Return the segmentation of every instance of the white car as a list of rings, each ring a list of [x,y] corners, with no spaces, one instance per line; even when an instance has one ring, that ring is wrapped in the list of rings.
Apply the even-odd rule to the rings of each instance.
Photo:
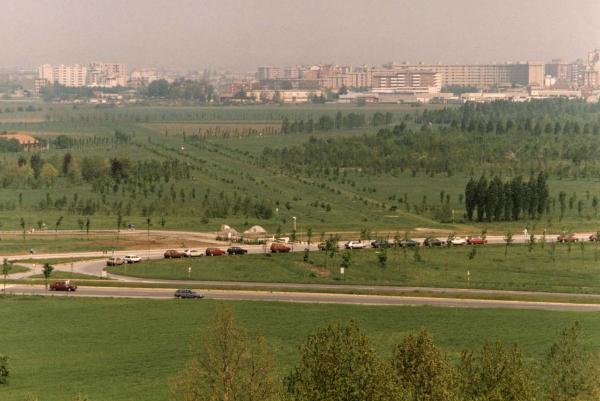
[[[451,242],[452,245],[466,245],[467,243],[466,239],[462,237],[455,237]]]
[[[123,257],[124,262],[127,263],[131,264],[140,262],[142,258],[136,255],[127,255]]]
[[[183,252],[186,258],[187,257],[199,257],[204,256],[204,252],[199,250],[193,249],[187,249]]]
[[[348,249],[363,249],[367,246],[361,241],[350,241],[345,244],[345,248]]]

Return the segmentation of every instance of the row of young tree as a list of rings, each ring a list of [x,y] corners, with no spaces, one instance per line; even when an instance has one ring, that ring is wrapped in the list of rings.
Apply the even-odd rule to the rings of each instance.
[[[465,190],[465,206],[467,219],[471,221],[475,218],[479,221],[502,221],[519,220],[523,218],[536,219],[549,212],[549,189],[545,172],[538,172],[537,178],[532,175],[526,183],[521,176],[516,176],[512,180],[504,182],[496,175],[488,182],[487,178],[483,175],[476,181],[472,178],[467,182]]]
[[[298,133],[310,133],[314,131],[329,131],[335,129],[352,129],[366,126],[367,122],[367,118],[365,114],[352,112],[347,114],[338,111],[333,118],[327,114],[323,114],[316,120],[311,117],[307,119],[295,119],[290,121],[289,117],[284,117],[282,121],[281,131],[283,134]],[[372,124],[382,125],[383,123],[379,120],[390,121],[391,124],[392,116],[391,112],[384,115],[380,113],[375,113],[371,119]]]
[[[231,309],[220,309],[209,328],[192,338],[190,359],[179,375],[171,381],[171,401],[237,400],[242,401],[445,401],[595,401],[600,395],[599,358],[586,352],[581,342],[581,330],[578,324],[564,330],[539,363],[531,363],[517,345],[488,342],[478,348],[464,350],[455,362],[436,344],[426,330],[408,335],[392,347],[391,357],[382,357],[375,349],[374,343],[355,322],[330,324],[308,336],[300,348],[300,359],[282,381],[276,378],[271,351],[264,337],[251,334],[236,321]]]

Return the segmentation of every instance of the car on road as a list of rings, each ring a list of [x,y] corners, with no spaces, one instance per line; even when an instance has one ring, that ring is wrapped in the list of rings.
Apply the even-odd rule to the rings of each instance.
[[[327,242],[321,242],[318,244],[318,248],[320,251],[324,251],[327,250]],[[339,244],[336,242],[335,241],[334,247],[337,249],[339,249]]]
[[[574,242],[578,242],[578,238],[576,237],[572,234],[562,234],[564,235],[560,235],[557,237],[557,241],[561,243]]]
[[[483,245],[487,244],[488,240],[480,237],[470,237],[468,238],[467,239],[467,244],[472,245]]]
[[[379,240],[375,240],[371,242],[371,247],[374,248],[388,248],[391,246],[390,242],[386,240],[381,239]]]
[[[176,298],[183,299],[188,298],[195,299],[199,299],[204,298],[204,295],[189,289],[178,289],[174,294],[175,299]]]
[[[125,263],[132,264],[140,262],[143,259],[137,255],[127,255],[123,257],[123,260]]]
[[[270,249],[271,253],[287,253],[291,251],[291,247],[290,247],[283,243],[277,242],[273,242],[271,245]]]
[[[237,246],[233,246],[227,249],[227,253],[230,255],[243,255],[248,253],[248,250]]]
[[[194,249],[185,249],[183,252],[184,256],[192,258],[193,257],[200,257],[204,255],[204,252]]]
[[[59,281],[52,283],[48,288],[52,291],[63,291],[72,292],[77,290],[77,286],[76,285],[72,285],[69,281]]]
[[[205,252],[206,256],[221,256],[226,254],[227,253],[223,250],[219,248],[207,248]]]
[[[452,239],[451,242],[452,245],[465,245],[467,244],[467,240],[465,238],[461,237],[456,237]]]
[[[419,246],[419,243],[417,241],[410,239],[404,239],[399,242],[400,247],[415,247]]]
[[[164,253],[164,258],[168,259],[173,258],[181,258],[185,256],[182,252],[172,249],[169,250],[166,250]]]
[[[363,249],[367,246],[361,241],[349,241],[345,244],[345,248],[348,249]]]
[[[119,257],[109,257],[106,263],[107,266],[115,266],[122,265],[125,263],[124,259],[123,259]]]
[[[445,242],[437,238],[431,237],[429,237],[424,240],[424,246],[432,247],[435,246],[444,246],[445,244]]]

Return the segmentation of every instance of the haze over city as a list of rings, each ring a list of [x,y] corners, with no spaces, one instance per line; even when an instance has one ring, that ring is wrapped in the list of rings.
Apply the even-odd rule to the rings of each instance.
[[[2,0],[0,19],[0,67],[34,67],[42,63],[84,63],[93,60],[121,60],[129,65],[189,69],[206,68],[245,71],[264,64],[285,65],[316,63],[368,64],[375,65],[390,61],[468,63],[536,60],[545,61],[559,57],[569,60],[581,57],[600,43],[600,3],[594,0],[557,1],[533,0],[524,2],[519,0],[395,1],[391,0],[357,1],[224,0],[189,1],[143,0],[90,2],[73,0],[62,1]]]

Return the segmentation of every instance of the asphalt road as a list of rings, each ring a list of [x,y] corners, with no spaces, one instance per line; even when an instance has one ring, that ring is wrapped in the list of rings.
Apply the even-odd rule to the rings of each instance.
[[[107,274],[104,270],[107,257],[114,255],[101,252],[68,252],[58,253],[7,255],[10,260],[64,258],[99,258],[95,259],[54,265],[56,270],[101,277],[106,276],[122,282],[155,283],[177,286],[232,287],[232,290],[214,289],[205,291],[206,297],[212,299],[250,300],[324,303],[387,305],[422,305],[455,307],[533,309],[591,311],[600,311],[600,304],[589,304],[492,300],[451,298],[452,294],[498,295],[519,296],[528,295],[573,298],[600,300],[600,295],[584,294],[527,292],[529,291],[508,291],[477,289],[436,288],[332,284],[314,284],[195,281],[145,279]],[[173,290],[151,288],[95,287],[82,287],[77,293],[68,295],[98,297],[172,298]],[[128,254],[135,254],[145,259],[163,259],[164,248],[142,250],[113,252],[115,256],[124,256]],[[45,294],[43,287],[24,285],[12,285],[8,291],[25,294]],[[353,291],[377,291],[383,293],[403,292],[402,296],[369,295],[326,293],[327,290],[336,291],[344,290]],[[10,279],[19,279],[41,273],[41,264],[26,264],[32,271],[10,275]],[[415,297],[405,296],[406,292],[421,291],[431,293],[440,293],[441,297]],[[263,245],[244,246],[251,254],[264,253],[269,249]],[[501,236],[487,236],[489,244],[503,244],[505,239]],[[524,235],[515,235],[513,239],[514,243],[525,243],[530,239]],[[586,240],[591,233],[580,233],[575,236],[581,240]],[[302,251],[307,244],[301,244],[293,246],[293,251]],[[556,235],[547,234],[547,241],[556,240]],[[261,291],[239,290],[244,287],[265,290]],[[321,291],[317,293],[303,292],[291,292],[295,290],[302,291]],[[289,292],[277,292],[277,289],[289,289]],[[310,249],[317,250],[316,244],[312,244]],[[413,238],[421,243],[424,238]],[[220,249],[226,249],[228,245],[221,245]],[[67,295],[61,292],[56,295]],[[340,248],[345,244],[341,241]],[[364,241],[370,246],[370,241]],[[180,235],[187,234],[179,231]]]
[[[221,300],[254,301],[336,304],[364,305],[411,306],[425,306],[471,308],[531,309],[540,310],[561,311],[600,312],[600,304],[579,304],[573,303],[539,302],[491,300],[420,297],[319,293],[295,292],[220,290],[204,290],[199,293],[203,293],[206,299]],[[42,295],[88,297],[141,298],[160,299],[173,299],[174,289],[154,288],[95,287],[79,287],[76,292],[46,292],[44,286],[36,285],[24,285],[16,284],[7,287],[7,292],[20,295]],[[181,300],[178,302],[201,302],[201,300]]]

